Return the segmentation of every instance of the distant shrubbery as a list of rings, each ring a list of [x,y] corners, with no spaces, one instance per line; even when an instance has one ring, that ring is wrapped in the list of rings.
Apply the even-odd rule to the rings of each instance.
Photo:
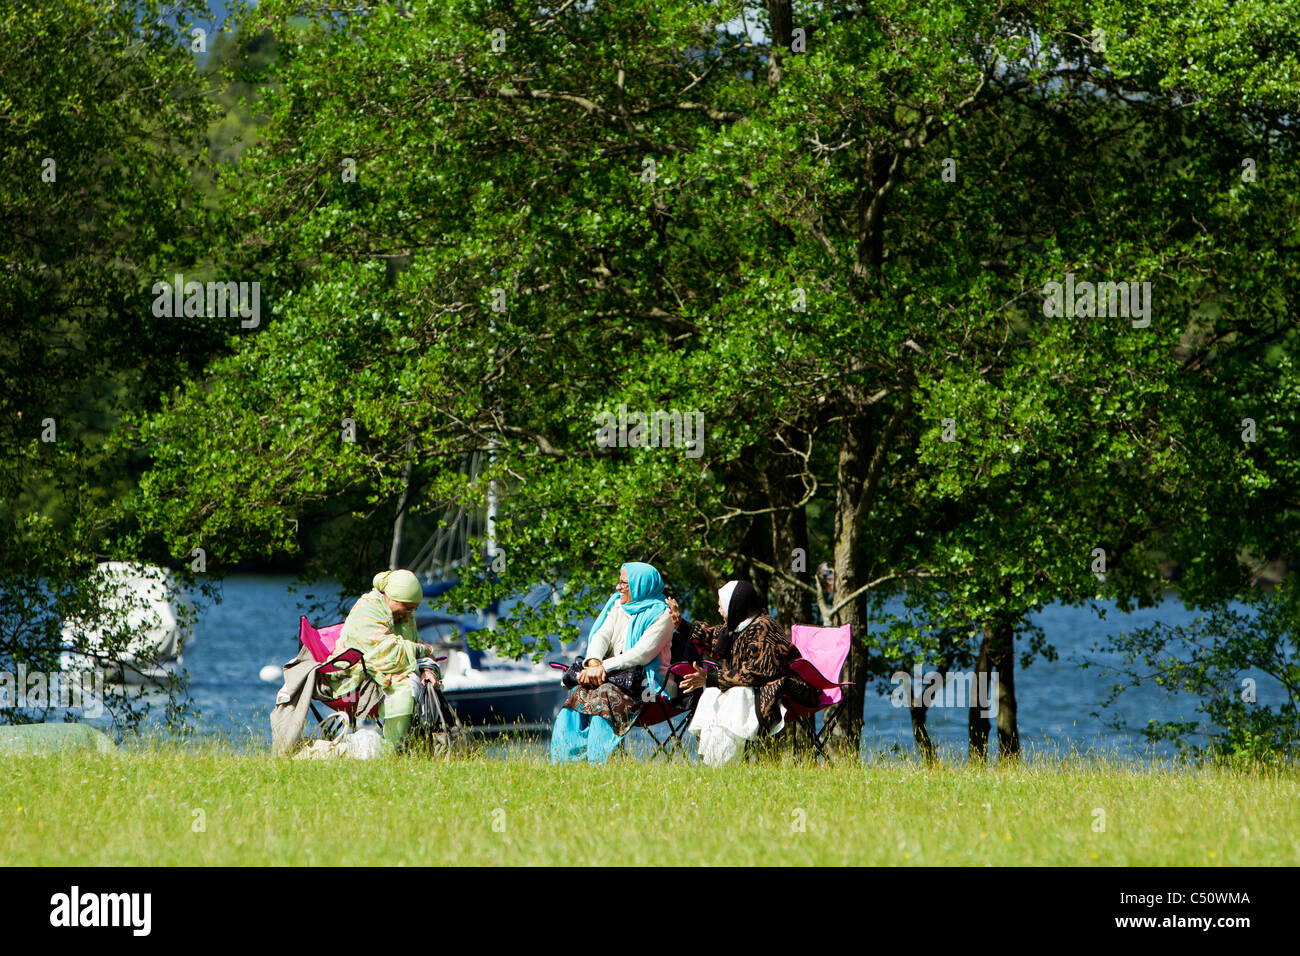
[[[1108,647],[1125,655],[1124,680],[1116,686],[1112,700],[1128,688],[1151,681],[1171,692],[1195,695],[1200,702],[1195,709],[1206,719],[1187,721],[1150,721],[1141,733],[1152,742],[1173,742],[1184,755],[1197,759],[1224,760],[1239,766],[1295,761],[1300,749],[1300,588],[1293,574],[1269,595],[1258,591],[1246,595],[1247,611],[1235,609],[1227,601],[1210,607],[1189,626],[1158,624],[1113,638]],[[1280,685],[1280,698],[1272,683]]]

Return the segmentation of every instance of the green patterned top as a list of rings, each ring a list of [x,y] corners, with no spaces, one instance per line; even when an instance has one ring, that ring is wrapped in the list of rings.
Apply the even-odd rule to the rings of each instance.
[[[412,617],[395,622],[383,594],[376,589],[362,596],[349,613],[335,649],[336,654],[350,648],[361,649],[365,666],[371,676],[387,694],[416,671],[420,650],[418,630]],[[330,685],[335,696],[346,694],[360,685],[364,678],[361,667],[355,666],[330,676]]]

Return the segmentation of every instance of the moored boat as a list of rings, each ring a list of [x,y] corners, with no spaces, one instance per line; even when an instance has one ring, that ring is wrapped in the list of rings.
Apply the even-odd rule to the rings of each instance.
[[[99,671],[107,683],[127,686],[164,686],[182,671],[184,650],[193,645],[195,606],[170,570],[138,562],[106,562],[98,564],[95,574],[105,588],[103,619],[88,623],[72,616],[62,622],[60,665],[65,671]],[[114,631],[132,634],[121,653],[115,655],[108,652]]]
[[[444,693],[463,723],[481,729],[528,729],[550,724],[567,695],[554,670],[545,663],[505,659],[491,649],[480,651],[470,647],[464,636],[486,627],[475,619],[435,613],[417,614],[416,622],[422,639],[438,648],[439,656],[447,656],[441,663]],[[442,586],[436,593],[448,590]]]

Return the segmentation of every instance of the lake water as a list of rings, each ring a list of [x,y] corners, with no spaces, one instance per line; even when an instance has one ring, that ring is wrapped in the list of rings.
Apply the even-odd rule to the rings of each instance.
[[[1099,668],[1081,669],[1083,661],[1117,664],[1119,658],[1094,651],[1108,635],[1157,622],[1186,623],[1192,616],[1176,601],[1168,600],[1158,606],[1123,615],[1110,606],[1104,622],[1089,608],[1049,606],[1034,616],[1060,657],[1055,661],[1038,660],[1015,674],[1020,734],[1026,753],[1098,753],[1137,761],[1170,753],[1167,749],[1152,751],[1141,738],[1114,731],[1106,723],[1117,716],[1130,726],[1143,726],[1148,719],[1197,719],[1192,699],[1174,700],[1155,686],[1128,692],[1110,711],[1095,717],[1114,680]],[[327,583],[303,589],[292,576],[231,576],[222,583],[222,601],[203,606],[196,630],[196,641],[185,657],[191,698],[201,711],[200,733],[224,736],[244,746],[269,745],[268,717],[278,685],[259,680],[259,669],[268,664],[282,665],[296,654],[298,615],[309,612],[308,591],[318,599],[337,593]],[[868,690],[863,744],[867,753],[901,749],[914,752],[907,710],[893,707],[889,697]],[[967,711],[963,706],[931,709],[927,725],[934,741],[954,759],[965,759]],[[643,753],[650,742],[639,729],[632,750]],[[1276,691],[1260,680],[1259,700],[1265,704]]]

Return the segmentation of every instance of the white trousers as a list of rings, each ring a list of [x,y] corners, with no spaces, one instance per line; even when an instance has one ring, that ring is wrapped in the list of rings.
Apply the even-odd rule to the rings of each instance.
[[[755,692],[753,687],[735,687],[724,692],[717,688],[706,688],[702,693],[689,729],[698,736],[698,749],[703,763],[708,766],[719,766],[735,759],[743,750],[744,742],[754,738],[758,734],[759,724],[755,702]],[[784,706],[781,707],[781,717],[770,731],[771,735],[777,733],[784,727]]]

